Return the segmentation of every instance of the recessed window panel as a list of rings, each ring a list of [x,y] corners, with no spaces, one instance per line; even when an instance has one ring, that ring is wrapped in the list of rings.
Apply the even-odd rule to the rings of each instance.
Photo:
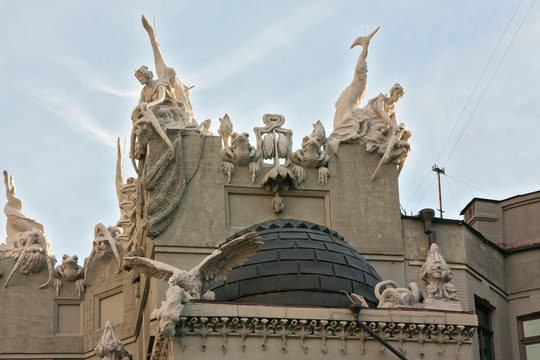
[[[523,333],[524,337],[540,336],[540,318],[536,319],[523,321]]]
[[[535,343],[537,344],[530,344],[525,346],[525,350],[527,358],[528,359],[540,359],[540,343]]]

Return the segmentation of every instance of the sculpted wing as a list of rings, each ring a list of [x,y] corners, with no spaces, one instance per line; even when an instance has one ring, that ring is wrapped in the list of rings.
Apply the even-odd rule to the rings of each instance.
[[[151,277],[167,281],[173,274],[181,272],[181,270],[175,267],[165,263],[156,260],[140,257],[135,256],[131,257],[124,257],[123,261],[124,263],[124,269],[129,270],[134,269]]]
[[[197,266],[190,270],[188,273],[198,278],[201,282],[203,286],[217,281],[226,279],[227,274],[233,267],[242,265],[250,256],[254,255],[259,248],[264,244],[256,232],[250,232],[231,241],[223,245],[208,256]]]

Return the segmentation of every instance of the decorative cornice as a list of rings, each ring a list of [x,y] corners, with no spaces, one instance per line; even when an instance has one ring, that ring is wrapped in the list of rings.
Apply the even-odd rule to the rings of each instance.
[[[181,318],[176,330],[182,349],[184,349],[183,340],[185,336],[195,335],[201,337],[201,350],[206,351],[206,340],[208,335],[217,335],[222,337],[222,349],[225,354],[227,350],[228,336],[240,337],[242,351],[246,350],[246,337],[257,337],[261,339],[261,347],[266,350],[268,337],[281,338],[281,348],[283,352],[287,352],[287,343],[289,338],[298,339],[305,354],[309,350],[305,342],[307,338],[317,338],[321,340],[320,348],[321,352],[327,353],[326,343],[328,339],[336,339],[341,341],[341,351],[344,355],[347,351],[347,340],[359,340],[361,345],[361,354],[365,353],[365,341],[374,339],[360,327],[356,321],[336,320],[276,318],[244,317],[218,317],[190,316]],[[363,321],[367,325],[387,341],[396,341],[401,352],[405,353],[404,343],[409,342],[417,342],[419,354],[423,358],[425,343],[434,343],[440,346],[439,355],[443,355],[446,345],[456,345],[456,357],[459,357],[459,348],[464,343],[470,343],[476,332],[476,327],[468,325],[391,322],[377,322]]]

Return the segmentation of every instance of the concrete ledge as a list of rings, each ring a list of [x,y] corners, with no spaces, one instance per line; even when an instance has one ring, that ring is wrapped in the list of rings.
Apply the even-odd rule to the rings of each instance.
[[[354,321],[354,316],[348,308],[330,308],[303,306],[262,305],[254,304],[222,303],[200,300],[186,305],[181,313],[183,317],[230,317],[296,319],[309,319],[339,321]],[[474,313],[417,309],[409,308],[397,309],[362,309],[359,316],[360,320],[364,322],[395,322],[473,326],[477,326],[477,317]]]
[[[209,358],[202,354],[215,354],[219,351],[221,359],[253,358],[274,360],[286,352],[289,359],[309,355],[310,359],[326,359],[331,356],[347,359],[367,358],[372,359],[385,359],[389,351],[354,320],[352,312],[345,308],[330,308],[287,306],[277,306],[242,304],[207,302],[198,302],[185,305],[173,342],[173,358]],[[457,359],[467,360],[472,358],[471,342],[476,335],[477,318],[475,314],[462,312],[431,311],[411,309],[361,309],[359,320],[409,359],[422,359],[428,354],[438,354],[438,359]]]

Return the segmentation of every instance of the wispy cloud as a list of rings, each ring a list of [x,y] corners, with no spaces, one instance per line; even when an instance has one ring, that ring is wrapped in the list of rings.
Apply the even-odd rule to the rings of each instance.
[[[84,80],[85,84],[88,88],[104,92],[104,93],[126,98],[133,99],[138,99],[139,94],[139,90],[124,90],[115,88],[109,84],[105,83],[98,78],[88,78]]]
[[[211,87],[229,78],[248,65],[254,62],[283,45],[292,42],[303,33],[310,29],[315,27],[322,22],[329,19],[339,8],[334,1],[323,0],[311,3],[309,7],[306,4],[299,6],[294,10],[266,29],[247,40],[242,46],[219,58],[214,62],[210,64],[205,64],[203,69],[193,74],[192,78],[197,79],[200,84],[199,89]]]
[[[68,96],[60,92],[43,91],[35,94],[38,100],[39,104],[48,110],[57,115],[61,118],[76,131],[85,135],[88,139],[116,148],[116,139],[112,136],[95,121],[86,108],[73,100]]]
[[[126,98],[137,99],[139,95],[139,90],[135,87],[132,89],[121,89],[112,85],[109,81],[105,80],[104,76],[87,62],[83,60],[71,57],[64,57],[60,60],[74,71],[77,77],[86,88],[103,92],[104,93]]]

